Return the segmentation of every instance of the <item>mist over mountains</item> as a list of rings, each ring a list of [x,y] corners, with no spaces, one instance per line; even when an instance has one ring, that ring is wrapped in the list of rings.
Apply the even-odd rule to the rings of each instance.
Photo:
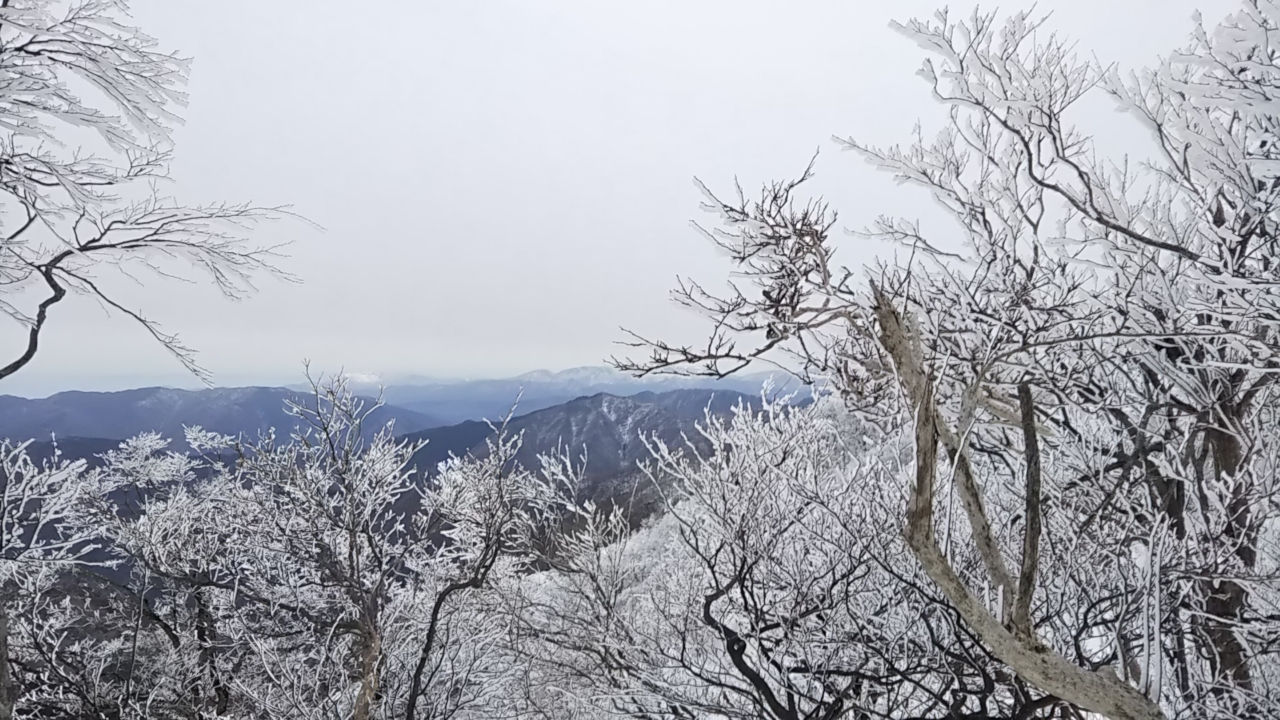
[[[586,366],[559,371],[537,370],[510,378],[466,380],[443,380],[423,378],[388,379],[380,381],[373,378],[350,377],[353,388],[361,395],[376,396],[381,389],[383,399],[389,404],[440,420],[442,424],[504,417],[515,407],[516,413],[526,413],[558,405],[577,398],[602,393],[623,397],[647,391],[656,393],[687,389],[717,389],[758,396],[767,381],[772,381],[774,391],[789,392],[801,387],[795,379],[780,373],[757,373],[720,379],[670,376],[635,377],[607,367]]]

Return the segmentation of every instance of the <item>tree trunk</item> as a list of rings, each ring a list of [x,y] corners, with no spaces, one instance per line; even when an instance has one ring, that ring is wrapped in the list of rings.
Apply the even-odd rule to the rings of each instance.
[[[200,661],[208,675],[213,691],[213,708],[215,717],[226,713],[230,702],[229,692],[217,666],[215,653],[218,640],[216,624],[205,600],[203,588],[196,588],[194,595],[196,607],[196,634],[199,645],[199,653]]]
[[[937,457],[937,434],[931,393],[926,389],[917,413],[917,483],[912,493],[906,534],[909,546],[924,570],[975,633],[1000,661],[1037,688],[1085,710],[1101,714],[1113,720],[1160,720],[1164,717],[1157,705],[1107,670],[1091,671],[1073,664],[1041,643],[1033,636],[1012,632],[969,591],[938,546],[934,537],[932,518],[932,503]]]
[[[17,699],[17,688],[13,679],[9,659],[9,622],[6,608],[0,602],[0,720],[12,720]]]
[[[1235,630],[1244,616],[1248,601],[1248,590],[1238,582],[1227,579],[1215,581],[1211,579],[1202,581],[1202,592],[1205,599],[1206,633],[1210,646],[1208,656],[1215,683],[1215,692],[1220,695],[1252,695],[1253,685],[1248,652]],[[1244,573],[1253,568],[1256,562],[1256,540],[1252,535],[1247,490],[1243,484],[1236,483],[1229,502],[1224,503],[1228,516],[1221,540],[1234,545],[1233,554],[1240,564],[1236,572]],[[1212,455],[1215,473],[1222,487],[1237,479],[1244,460],[1240,439],[1230,431],[1214,428],[1205,433]],[[1237,708],[1242,717],[1250,716],[1248,707]]]
[[[361,684],[353,713],[353,720],[369,720],[372,716],[373,710],[379,690],[378,675],[381,652],[381,637],[376,631],[368,631],[363,635],[359,658],[359,669]]]
[[[1011,631],[1002,618],[996,618],[968,588],[937,544],[933,527],[934,499],[940,438],[955,432],[938,419],[932,381],[925,368],[918,337],[886,298],[876,290],[875,310],[880,326],[880,343],[893,359],[900,383],[915,409],[916,479],[910,494],[905,533],[908,545],[927,574],[971,629],[1002,663],[1040,690],[1080,708],[1116,720],[1164,720],[1159,706],[1108,670],[1092,671],[1074,664],[1039,641],[1032,633]],[[980,492],[974,477],[970,483],[957,483],[960,493]],[[981,507],[980,498],[970,498],[975,507]]]

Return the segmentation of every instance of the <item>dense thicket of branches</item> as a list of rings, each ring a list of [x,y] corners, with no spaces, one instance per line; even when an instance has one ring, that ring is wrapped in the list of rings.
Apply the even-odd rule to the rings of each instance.
[[[706,192],[719,223],[705,234],[727,251],[744,280],[722,297],[690,281],[676,295],[714,320],[709,341],[694,347],[637,339],[651,354],[625,368],[722,375],[760,359],[788,363],[829,390],[804,410],[778,400],[702,424],[703,438],[675,448],[652,439],[645,474],[664,506],[637,531],[623,504],[601,509],[579,495],[582,462],[569,452],[526,468],[516,462],[520,439],[501,430],[485,452],[448,461],[429,482],[389,427],[366,443],[367,408],[339,382],[316,384],[311,401],[291,407],[304,429],[286,437],[227,438],[190,428],[183,454],[155,435],[128,440],[93,468],[57,457],[37,465],[21,444],[0,445],[0,717],[77,718],[769,718],[773,720],[1048,718],[1260,718],[1280,716],[1280,440],[1280,290],[1277,238],[1280,5],[1254,0],[1149,71],[1128,75],[1078,59],[1031,14],[938,16],[899,27],[931,55],[922,72],[950,118],[936,138],[885,149],[842,140],[855,153],[930,194],[952,221],[944,238],[927,238],[915,221],[884,217],[863,234],[903,245],[902,260],[876,266],[865,279],[835,264],[834,211],[802,196],[808,175],[725,200]],[[28,344],[0,379],[32,359],[49,307],[73,287],[105,299],[92,273],[135,258],[191,261],[232,292],[265,266],[259,253],[214,227],[259,215],[249,208],[184,209],[128,199],[133,182],[163,165],[166,128],[183,65],[119,22],[121,4],[88,0],[65,7],[0,1],[0,115],[12,136],[0,142],[0,187],[6,200],[0,276],[9,287],[40,290],[34,312],[19,310],[23,292],[0,296],[0,307],[26,325]],[[1074,108],[1090,93],[1106,93],[1155,139],[1146,165],[1098,157],[1087,133],[1073,128]],[[37,139],[59,122],[91,128],[114,160],[47,153]],[[86,105],[74,91],[90,84],[113,110]]]
[[[307,429],[286,440],[270,436],[246,444],[191,428],[186,438],[199,457],[168,451],[167,441],[153,435],[125,442],[92,471],[56,460],[41,469],[20,461],[5,464],[6,505],[29,530],[5,544],[5,558],[41,557],[61,562],[9,567],[5,577],[23,587],[13,606],[9,653],[14,660],[19,715],[43,717],[199,717],[334,718],[482,716],[517,692],[503,682],[512,665],[502,651],[503,621],[478,591],[492,585],[492,576],[520,572],[552,516],[558,494],[512,463],[516,442],[496,439],[483,459],[447,462],[432,485],[415,484],[407,464],[417,446],[392,440],[389,428],[365,444],[363,405],[338,383],[318,388],[311,403],[293,407]]]
[[[279,212],[244,204],[185,205],[160,195],[171,152],[170,131],[185,100],[186,60],[158,50],[154,39],[128,24],[128,4],[122,0],[0,0],[0,315],[18,332],[7,334],[0,356],[0,381],[32,363],[56,307],[73,295],[88,296],[105,308],[134,320],[192,372],[208,380],[189,347],[114,292],[119,279],[203,277],[232,298],[251,292],[256,277],[280,273],[272,264],[273,249],[246,241],[244,231]],[[17,693],[16,678],[33,671],[8,661],[19,654],[7,635],[13,610],[32,612],[42,603],[65,603],[46,593],[46,582],[64,575],[65,566],[93,556],[91,542],[62,521],[79,511],[65,492],[82,469],[70,465],[36,468],[17,445],[5,444],[0,479],[4,484],[3,568],[0,572],[0,720],[12,717],[16,698],[40,706],[28,693]],[[67,616],[67,637],[78,637],[75,617]],[[92,653],[75,662],[93,662]],[[102,672],[85,664],[85,673]],[[41,632],[63,632],[55,626]]]
[[[1119,718],[1275,716],[1278,700],[1276,440],[1277,319],[1277,97],[1280,5],[1254,0],[1216,27],[1198,29],[1190,45],[1153,70],[1129,75],[1079,59],[1032,15],[951,17],[946,12],[899,27],[931,55],[922,72],[951,120],[932,141],[920,134],[906,147],[874,148],[846,139],[842,144],[907,184],[925,189],[953,221],[943,239],[928,239],[914,221],[884,217],[862,234],[906,246],[905,260],[877,267],[866,284],[833,264],[833,214],[823,202],[803,200],[801,179],[767,186],[758,200],[708,196],[707,207],[721,218],[708,235],[728,252],[750,285],[722,297],[687,283],[677,297],[715,320],[715,332],[701,348],[646,341],[652,357],[627,366],[643,371],[730,372],[752,360],[786,353],[808,373],[832,377],[836,392],[868,423],[914,432],[913,470],[895,481],[911,493],[902,521],[912,557],[979,642],[1044,702]],[[1106,93],[1154,138],[1148,163],[1099,157],[1088,134],[1074,127],[1074,107],[1089,93]],[[953,712],[975,712],[969,701]]]

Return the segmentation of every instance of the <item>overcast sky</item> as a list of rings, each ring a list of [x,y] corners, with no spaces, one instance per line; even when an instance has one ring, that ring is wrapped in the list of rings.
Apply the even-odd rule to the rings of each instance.
[[[836,149],[833,133],[880,143],[904,141],[917,118],[936,127],[938,114],[916,72],[924,53],[889,29],[889,21],[932,12],[938,4],[918,1],[594,0],[453,1],[222,0],[216,3],[134,0],[135,21],[167,46],[195,58],[185,125],[178,130],[173,192],[184,200],[242,200],[287,204],[325,229],[287,222],[263,228],[268,239],[292,241],[285,266],[304,281],[298,286],[268,280],[254,299],[231,305],[207,288],[168,283],[129,295],[198,350],[220,384],[295,382],[307,357],[322,369],[475,377],[596,363],[618,350],[619,324],[676,339],[696,339],[701,324],[666,300],[677,273],[714,281],[726,277],[723,261],[689,228],[700,198],[691,178],[724,188],[738,176],[746,187],[800,170],[815,149],[822,148],[816,184],[842,213],[842,225],[858,228],[883,211],[921,215],[920,200]],[[3,391],[37,395],[62,389],[193,383],[141,330],[83,300],[58,307],[36,363],[9,380]],[[1187,37],[1196,7],[1213,20],[1235,5],[1227,0],[1048,0],[1037,6],[1054,14],[1050,26],[1078,40],[1081,51],[1132,66],[1146,64]],[[1105,129],[1128,121],[1103,110],[1088,119]],[[848,263],[867,259],[856,247],[843,256]]]

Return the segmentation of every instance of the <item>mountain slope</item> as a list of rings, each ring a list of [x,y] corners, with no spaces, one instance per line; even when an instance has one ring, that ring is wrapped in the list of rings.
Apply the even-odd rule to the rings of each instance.
[[[600,501],[631,501],[634,496],[637,514],[646,515],[656,499],[654,489],[638,479],[638,464],[650,456],[644,438],[655,438],[672,446],[683,445],[686,438],[701,450],[706,448],[695,428],[709,414],[723,416],[740,403],[752,408],[759,403],[746,394],[724,390],[682,389],[658,393],[645,392],[623,397],[602,392],[515,417],[507,425],[508,432],[522,434],[522,444],[517,458],[524,467],[537,468],[539,455],[567,451],[576,463],[585,451],[583,493]],[[407,440],[428,440],[428,444],[414,456],[414,464],[428,476],[434,474],[437,464],[451,454],[482,456],[486,451],[485,440],[493,435],[487,424],[473,421],[406,435]]]

